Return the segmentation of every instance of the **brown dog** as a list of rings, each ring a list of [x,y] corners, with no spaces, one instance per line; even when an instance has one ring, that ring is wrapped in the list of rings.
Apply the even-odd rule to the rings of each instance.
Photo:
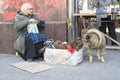
[[[97,54],[98,58],[99,59],[103,62],[105,62],[104,57],[105,49],[106,45],[106,41],[105,37],[99,30],[95,29],[89,29],[87,33],[84,35],[83,34],[83,39],[84,45],[88,47],[88,50],[87,51],[89,55],[89,62],[92,62],[93,61],[92,50],[95,49],[97,50]]]
[[[67,49],[67,44],[63,44],[60,40],[56,40],[54,43],[55,48],[58,49]]]
[[[83,47],[83,43],[81,39],[79,38],[81,37],[77,37],[77,39],[69,41],[68,43],[73,49],[77,50],[77,51]]]

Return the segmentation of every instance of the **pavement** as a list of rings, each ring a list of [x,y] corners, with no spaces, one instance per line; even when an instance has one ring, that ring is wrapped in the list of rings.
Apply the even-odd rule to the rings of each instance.
[[[93,51],[94,61],[91,63],[88,62],[88,56],[86,52],[86,49],[84,49],[83,52],[83,61],[79,64],[75,66],[71,66],[58,64],[47,64],[46,62],[42,60],[39,60],[36,62],[49,65],[53,67],[54,68],[43,72],[41,72],[36,74],[32,74],[25,71],[23,71],[14,67],[10,66],[10,64],[23,61],[24,60],[19,57],[17,57],[13,54],[5,54],[1,53],[0,56],[0,80],[120,80],[120,50],[116,50],[114,49],[110,50],[107,49],[105,53],[105,57],[106,63],[103,63],[98,60],[96,55],[96,51]]]

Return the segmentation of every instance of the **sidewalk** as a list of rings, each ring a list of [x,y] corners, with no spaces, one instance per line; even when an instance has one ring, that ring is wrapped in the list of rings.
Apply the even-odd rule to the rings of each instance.
[[[88,61],[88,57],[85,50],[84,49],[84,54],[83,52],[84,57],[83,62],[76,66],[56,65],[52,65],[48,64],[49,65],[53,67],[53,69],[39,73],[35,74],[32,74],[25,71],[20,70],[14,67],[10,66],[10,64],[23,61],[22,59],[15,56],[16,55],[6,54],[0,54],[0,80],[120,80],[120,62],[120,50],[106,50],[105,58],[106,62],[107,63],[103,63],[98,60],[94,51],[94,59],[93,63],[89,63]],[[42,63],[47,64],[44,61],[37,61],[38,63]]]

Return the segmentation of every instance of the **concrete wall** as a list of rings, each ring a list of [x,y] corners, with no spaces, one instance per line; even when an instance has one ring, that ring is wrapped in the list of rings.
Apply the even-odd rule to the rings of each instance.
[[[14,35],[14,31],[12,27],[12,25],[8,24],[0,24],[0,53],[8,53],[9,54],[14,53],[13,45]]]

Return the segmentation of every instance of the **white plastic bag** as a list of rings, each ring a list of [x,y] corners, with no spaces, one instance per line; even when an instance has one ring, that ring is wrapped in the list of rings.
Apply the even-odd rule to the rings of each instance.
[[[28,33],[39,33],[39,31],[37,25],[38,24],[29,24],[27,27]]]
[[[75,65],[76,65],[80,63],[81,61],[82,63],[83,57],[82,49],[78,50],[80,51],[75,51],[73,55],[72,53],[72,56],[68,59],[67,64],[72,65],[70,64]]]
[[[68,50],[60,49],[56,49],[46,48],[44,55],[44,59],[46,63],[53,64],[59,64],[72,65],[76,65],[80,63],[81,61],[82,63],[83,57],[83,53],[81,48],[79,51],[75,51],[72,55]]]

